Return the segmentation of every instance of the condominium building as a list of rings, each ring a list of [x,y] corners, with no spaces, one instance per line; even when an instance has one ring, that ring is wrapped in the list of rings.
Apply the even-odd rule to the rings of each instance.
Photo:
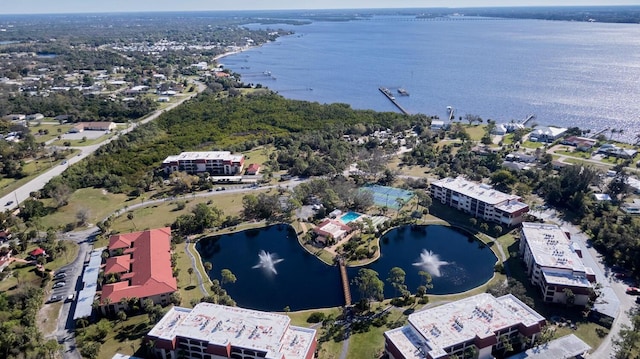
[[[460,177],[455,178],[446,178],[430,183],[431,194],[433,199],[478,218],[508,226],[514,226],[523,223],[525,214],[529,211],[528,205],[520,201],[520,197],[515,195],[507,194],[493,189],[490,185],[472,182]]]
[[[580,247],[571,242],[569,236],[558,225],[526,222],[522,224],[519,252],[523,257],[528,275],[531,283],[539,287],[542,293],[545,302],[566,303],[568,299],[577,305],[586,305],[592,293],[596,278],[592,269],[583,265]]]
[[[235,175],[242,172],[244,164],[244,156],[232,154],[227,151],[210,151],[206,152],[184,152],[179,155],[170,156],[165,159],[162,164],[162,168],[167,174],[175,171],[183,171],[191,174],[207,172],[213,175]]]
[[[493,358],[492,352],[502,350],[508,341],[516,349],[521,349],[532,344],[545,323],[546,319],[511,294],[496,298],[487,292],[408,315],[408,325],[385,332],[385,349],[390,359],[439,359],[449,358],[454,355],[460,358],[473,358],[484,359]]]
[[[152,341],[156,357],[163,359],[191,358],[200,359],[219,359],[224,358],[247,359],[313,359],[317,344],[315,330],[306,328],[291,326],[289,317],[285,315],[201,302],[191,309],[174,306],[154,327],[147,335],[145,341]]]
[[[121,299],[136,298],[140,301],[150,299],[156,304],[164,305],[169,304],[170,295],[177,290],[177,281],[173,274],[171,263],[171,229],[167,227],[158,229],[115,235],[110,238],[108,249],[110,255],[107,259],[104,268],[104,278],[113,278],[115,282],[103,285],[100,300],[102,312],[114,314],[123,309],[127,309],[128,304]]]

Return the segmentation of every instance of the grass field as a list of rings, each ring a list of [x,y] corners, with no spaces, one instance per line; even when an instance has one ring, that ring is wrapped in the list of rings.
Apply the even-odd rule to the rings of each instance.
[[[76,214],[81,210],[87,210],[89,213],[89,223],[95,223],[102,220],[116,210],[122,207],[128,197],[123,194],[112,194],[100,189],[90,188],[86,188],[75,191],[70,197],[68,204],[60,208],[55,212],[42,218],[41,222],[44,228],[50,227],[55,228],[63,227],[65,225],[76,221]],[[46,206],[53,206],[52,200],[43,200]]]
[[[124,321],[116,323],[113,330],[108,334],[100,348],[98,359],[111,359],[116,353],[132,355],[141,348],[143,338],[152,327],[148,321],[148,316],[145,314],[135,316],[131,317]]]
[[[36,142],[41,143],[51,140],[69,131],[73,126],[72,124],[62,124],[64,125],[49,123],[42,123],[39,125],[31,126],[30,129],[33,134],[34,134]],[[39,134],[39,130],[48,131],[48,134]]]
[[[242,210],[242,197],[247,193],[230,193],[222,191],[220,192],[213,192],[212,196],[202,197],[185,196],[176,199],[131,210],[133,214],[133,219],[129,220],[126,215],[122,215],[115,219],[112,225],[113,229],[118,232],[126,232],[168,226],[180,215],[190,212],[195,205],[199,203],[207,203],[211,201],[210,205],[215,206],[224,211],[224,216],[233,215],[238,215]],[[184,209],[178,210],[178,202],[184,202],[186,205]],[[262,192],[268,192],[269,188],[265,190],[250,190],[255,194]]]

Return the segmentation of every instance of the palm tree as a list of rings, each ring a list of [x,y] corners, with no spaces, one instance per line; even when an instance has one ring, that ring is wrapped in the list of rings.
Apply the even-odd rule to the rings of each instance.
[[[195,270],[191,267],[190,266],[187,270],[187,271],[189,275],[189,281],[190,279],[189,285],[191,285],[192,280],[192,276],[194,271]]]

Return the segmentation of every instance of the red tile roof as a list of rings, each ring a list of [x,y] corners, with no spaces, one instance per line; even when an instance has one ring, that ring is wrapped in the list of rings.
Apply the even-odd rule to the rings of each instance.
[[[41,248],[39,247],[33,250],[34,251],[29,252],[30,255],[36,257],[45,254],[45,251]]]
[[[111,257],[106,260],[104,271],[105,274],[118,273],[129,272],[131,260],[129,255],[119,255],[121,256]]]
[[[125,274],[120,278],[125,280],[116,283],[104,285],[102,289],[102,298],[103,304],[107,297],[112,304],[118,302],[123,298],[142,298],[162,294],[171,293],[177,290],[177,282],[172,272],[170,257],[170,243],[171,231],[169,227],[113,236],[110,239],[109,250],[121,248],[132,248],[127,253],[120,256],[109,258],[105,267],[105,273],[109,270],[119,272],[119,267],[126,264],[127,272],[131,263],[131,272]],[[125,257],[121,261],[119,257]],[[131,244],[125,247],[127,243]]]

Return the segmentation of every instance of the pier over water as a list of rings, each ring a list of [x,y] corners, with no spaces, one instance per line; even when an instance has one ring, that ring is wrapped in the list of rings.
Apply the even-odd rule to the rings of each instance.
[[[390,90],[384,87],[379,87],[379,91],[393,103],[403,114],[407,115],[411,114],[406,110],[397,102],[395,98],[392,94]]]

